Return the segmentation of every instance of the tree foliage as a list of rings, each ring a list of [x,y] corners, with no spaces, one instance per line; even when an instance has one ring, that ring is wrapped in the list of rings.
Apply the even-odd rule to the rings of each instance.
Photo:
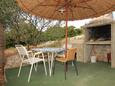
[[[65,33],[65,29],[61,27],[51,27],[47,29],[44,33],[44,35],[47,41],[50,40],[54,40],[64,38]]]
[[[16,0],[1,0],[0,3],[0,23],[4,24],[4,26],[11,25],[13,23],[14,17],[18,17],[16,16],[20,14],[19,13],[20,10],[15,1]]]
[[[42,36],[43,40],[41,41],[48,41],[55,40],[59,40],[65,38],[65,34],[66,28],[64,27],[57,27],[56,26],[48,28],[45,32],[42,33]],[[69,26],[71,27],[68,27],[68,37],[71,37],[76,36],[82,34],[82,30],[81,29],[77,29],[73,26]]]
[[[11,29],[8,31],[6,31],[6,46],[8,47],[13,46],[18,43],[19,44],[32,44],[36,43],[35,37],[37,40],[38,35],[38,31],[39,32],[34,25],[29,24],[31,23],[28,24],[24,22],[22,22],[19,24],[19,28],[20,26],[21,28],[20,27],[18,31],[15,29],[15,27]]]

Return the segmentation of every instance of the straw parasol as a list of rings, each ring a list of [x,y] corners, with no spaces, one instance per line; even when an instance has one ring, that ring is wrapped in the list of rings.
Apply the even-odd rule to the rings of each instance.
[[[75,20],[89,18],[96,17],[109,12],[113,11],[115,8],[115,0],[17,0],[18,3],[21,8],[25,11],[38,16],[45,18],[51,19],[62,20],[66,20],[66,8],[68,11],[68,20]]]

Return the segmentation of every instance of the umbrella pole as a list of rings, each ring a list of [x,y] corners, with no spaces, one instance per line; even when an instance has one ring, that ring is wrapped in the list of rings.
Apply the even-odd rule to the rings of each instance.
[[[68,6],[66,6],[66,14],[65,12],[66,18],[66,27],[65,40],[66,38],[65,45],[66,53],[65,54],[65,58],[67,58],[67,54],[68,42]],[[64,66],[66,67],[64,67],[65,75],[65,81],[66,79],[66,74],[68,67],[67,61]]]
[[[68,7],[66,5],[66,28],[65,39],[66,39],[65,44],[65,48],[67,52],[68,44]],[[65,56],[66,59],[67,55],[67,53]]]
[[[66,37],[65,46],[66,51],[68,47],[68,21],[66,19],[66,32],[65,39]],[[66,16],[67,16],[67,15],[66,14]]]

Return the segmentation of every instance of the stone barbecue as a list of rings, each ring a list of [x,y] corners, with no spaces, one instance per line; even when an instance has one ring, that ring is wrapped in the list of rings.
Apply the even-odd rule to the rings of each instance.
[[[95,56],[97,61],[100,61],[111,62],[111,67],[115,67],[115,34],[114,36],[115,28],[115,21],[114,21],[111,19],[103,19],[105,20],[96,21],[98,22],[88,24],[83,27],[85,31],[84,30],[85,36],[84,51],[84,62],[92,61],[91,60],[91,56]]]

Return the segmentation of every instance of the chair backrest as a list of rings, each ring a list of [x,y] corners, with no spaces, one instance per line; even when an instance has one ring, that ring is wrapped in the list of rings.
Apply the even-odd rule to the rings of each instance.
[[[75,58],[75,57],[77,50],[76,48],[71,48],[67,50],[67,56],[66,60],[69,61],[70,60],[74,60]]]
[[[15,45],[16,48],[21,58],[22,56],[24,59],[25,55],[27,59],[28,57],[29,59],[29,55],[27,49],[22,45]]]

